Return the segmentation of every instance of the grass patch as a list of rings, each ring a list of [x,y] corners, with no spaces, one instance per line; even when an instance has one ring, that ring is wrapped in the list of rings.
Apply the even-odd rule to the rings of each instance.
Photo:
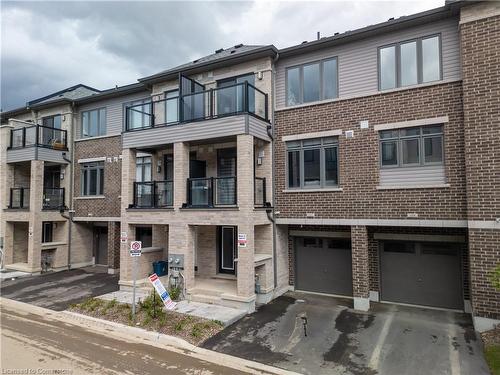
[[[154,297],[153,294],[138,302],[136,308],[136,317],[134,322],[132,318],[132,312],[131,305],[124,303],[120,303],[116,300],[105,301],[97,298],[89,298],[80,303],[71,305],[69,310],[79,313],[127,325],[134,326],[138,325],[141,328],[183,338],[193,344],[198,345],[224,328],[222,323],[218,321],[200,318],[178,313],[174,311],[165,310],[163,304],[159,296]]]
[[[485,346],[485,358],[491,371],[493,375],[500,375],[500,344],[495,345]]]

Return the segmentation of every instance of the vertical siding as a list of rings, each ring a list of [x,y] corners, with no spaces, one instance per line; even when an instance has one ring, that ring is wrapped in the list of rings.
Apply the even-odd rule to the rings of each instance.
[[[106,107],[106,135],[118,135],[122,133],[124,117],[123,104],[136,100],[147,98],[150,96],[149,92],[145,91],[143,92],[118,97],[83,105],[79,107],[76,118],[75,125],[75,139],[81,139],[81,113],[84,111]]]
[[[279,60],[277,64],[276,85],[276,109],[284,108],[286,104],[285,72],[287,67],[301,64],[330,57],[338,56],[339,82],[339,98],[360,95],[375,94],[378,90],[377,57],[378,47],[388,44],[424,36],[441,33],[442,46],[443,80],[461,79],[458,25],[458,19],[451,18],[382,35],[313,52]]]

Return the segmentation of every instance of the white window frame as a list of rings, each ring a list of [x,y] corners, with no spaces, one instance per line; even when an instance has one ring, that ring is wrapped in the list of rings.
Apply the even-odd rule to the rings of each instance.
[[[81,196],[91,197],[94,196],[102,196],[104,193],[104,181],[101,180],[101,175],[100,170],[103,170],[103,180],[104,180],[104,162],[94,162],[90,163],[83,163],[81,166],[80,185],[81,183]],[[87,178],[87,186],[84,186],[85,180],[85,174],[92,170],[97,170],[96,177],[96,194],[89,194],[90,190],[90,178]]]
[[[102,136],[106,135],[107,129],[107,107],[101,107],[90,110],[82,111],[81,116],[81,138],[89,138]],[[84,114],[87,114],[88,118],[88,131],[90,134],[91,125],[90,127],[91,112],[97,112],[97,128],[98,130],[96,135],[85,134],[84,123]],[[104,126],[105,127],[101,128],[101,111],[104,110]]]

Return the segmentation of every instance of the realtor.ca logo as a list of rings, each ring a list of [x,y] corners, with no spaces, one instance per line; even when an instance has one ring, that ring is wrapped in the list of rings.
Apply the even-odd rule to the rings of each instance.
[[[2,374],[15,375],[27,375],[31,374],[42,375],[68,375],[73,373],[73,370],[69,369],[55,369],[33,368],[11,369],[6,368],[2,368]]]

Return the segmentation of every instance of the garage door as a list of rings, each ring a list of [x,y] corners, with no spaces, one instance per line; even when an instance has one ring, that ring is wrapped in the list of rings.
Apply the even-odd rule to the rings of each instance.
[[[400,242],[382,242],[380,262],[381,266],[381,294],[382,300],[396,302],[456,309],[463,309],[463,300],[460,253],[459,248],[456,244]]]
[[[296,238],[295,277],[295,286],[297,290],[316,292],[321,293],[345,295],[352,296],[352,271],[351,246],[349,240],[343,240],[324,238],[302,237],[304,238]]]

